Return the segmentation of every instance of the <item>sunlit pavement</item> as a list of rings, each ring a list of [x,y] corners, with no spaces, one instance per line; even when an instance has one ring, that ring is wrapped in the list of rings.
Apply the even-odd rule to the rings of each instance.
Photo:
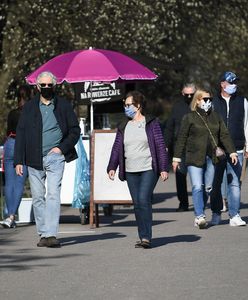
[[[228,212],[222,214],[222,224],[202,230],[193,227],[193,215],[192,204],[188,212],[175,212],[178,202],[176,197],[174,175],[170,173],[170,178],[166,183],[159,182],[156,188],[153,207],[153,248],[147,250],[133,248],[137,238],[136,228],[132,207],[114,206],[113,217],[104,217],[100,211],[100,228],[91,229],[88,225],[80,225],[79,211],[66,206],[62,207],[61,221],[58,237],[63,245],[61,249],[41,248],[35,247],[38,240],[34,224],[19,225],[16,229],[11,230],[0,228],[0,247],[1,251],[0,262],[1,271],[0,276],[1,299],[15,300],[20,299],[99,299],[103,300],[116,299],[164,299],[168,300],[187,299],[226,299],[247,299],[247,287],[248,269],[247,265],[248,233],[248,227],[231,228],[228,223]],[[248,222],[248,192],[247,177],[242,187],[242,203],[241,217]],[[209,207],[206,211],[208,221],[212,217]]]

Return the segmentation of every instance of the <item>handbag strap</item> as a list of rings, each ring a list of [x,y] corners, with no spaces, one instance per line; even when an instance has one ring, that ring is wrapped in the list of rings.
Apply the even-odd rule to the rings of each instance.
[[[199,112],[195,111],[202,120],[204,123],[209,132],[212,139],[214,143],[215,147],[217,147],[218,146],[211,131],[208,126],[206,122],[202,116],[201,116]]]

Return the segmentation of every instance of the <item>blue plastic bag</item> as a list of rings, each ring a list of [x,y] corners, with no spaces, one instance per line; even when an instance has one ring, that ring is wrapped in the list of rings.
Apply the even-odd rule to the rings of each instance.
[[[84,146],[82,140],[81,136],[76,146],[77,154],[78,154],[78,158],[76,161],[75,179],[74,182],[74,189],[72,205],[73,208],[82,208],[86,206],[89,206],[90,196],[90,166]]]

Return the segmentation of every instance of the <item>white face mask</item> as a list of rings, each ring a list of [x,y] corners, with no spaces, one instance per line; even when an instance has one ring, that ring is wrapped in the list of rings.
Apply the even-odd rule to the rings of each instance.
[[[201,100],[200,107],[202,109],[206,112],[207,112],[211,109],[212,105],[212,101],[211,100],[207,100],[206,102],[203,100]]]

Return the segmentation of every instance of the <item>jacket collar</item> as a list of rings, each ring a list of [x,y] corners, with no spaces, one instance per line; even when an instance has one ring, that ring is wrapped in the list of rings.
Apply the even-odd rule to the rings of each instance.
[[[34,100],[39,107],[40,99],[40,93],[37,93],[34,98]],[[56,95],[55,95],[53,99],[54,108],[56,108],[56,106],[58,99]]]

